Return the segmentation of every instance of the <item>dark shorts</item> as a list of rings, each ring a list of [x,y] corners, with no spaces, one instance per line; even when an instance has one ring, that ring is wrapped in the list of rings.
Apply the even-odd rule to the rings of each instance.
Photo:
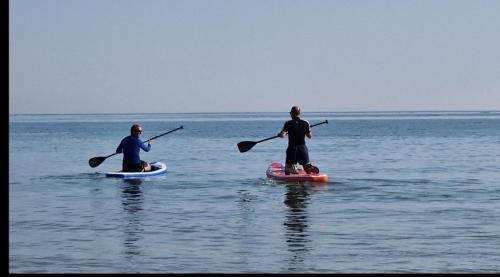
[[[142,161],[140,163],[136,164],[123,164],[122,167],[122,171],[125,172],[142,172],[146,164],[146,162]]]
[[[308,149],[305,144],[304,145],[288,146],[288,147],[286,151],[286,164],[294,164],[299,163],[300,165],[304,165],[309,163],[309,160]]]

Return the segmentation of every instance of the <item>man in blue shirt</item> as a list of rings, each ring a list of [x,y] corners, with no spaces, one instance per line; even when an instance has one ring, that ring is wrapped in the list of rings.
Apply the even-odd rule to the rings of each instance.
[[[151,148],[151,141],[147,141],[147,145],[143,142],[139,138],[143,131],[142,127],[137,124],[133,124],[130,130],[131,135],[123,138],[116,150],[117,153],[123,153],[122,171],[127,172],[144,172],[151,171],[151,166],[146,162],[141,160],[139,153],[141,148],[148,153]]]
[[[300,107],[296,106],[293,106],[290,111],[290,115],[292,119],[286,122],[278,136],[282,138],[286,135],[288,135],[288,147],[286,151],[285,175],[294,174],[298,173],[296,166],[297,162],[302,165],[304,170],[307,174],[312,173],[319,173],[319,169],[310,163],[309,158],[308,149],[305,142],[305,136],[312,140],[312,134],[309,122],[301,119],[300,116]]]

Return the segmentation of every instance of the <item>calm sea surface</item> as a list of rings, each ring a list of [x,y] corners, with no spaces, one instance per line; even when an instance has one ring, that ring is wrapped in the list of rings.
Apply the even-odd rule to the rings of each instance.
[[[313,124],[326,119],[330,122],[313,128],[314,138],[307,141],[311,160],[331,178],[328,184],[279,183],[268,180],[265,175],[266,168],[274,161],[284,162],[287,139],[275,139],[260,143],[247,153],[239,153],[235,144],[244,140],[256,141],[276,135],[288,117],[287,113],[145,114],[69,115],[10,115],[9,127],[9,268],[11,273],[128,273],[189,272],[256,273],[334,272],[347,273],[380,272],[500,272],[500,112],[303,113],[303,118]],[[95,168],[88,167],[89,158],[112,154],[133,123],[140,123],[144,129],[143,140],[183,125],[184,129],[154,140],[151,152],[141,152],[141,159],[148,161],[164,161],[168,167],[168,175],[136,181],[105,177],[103,173],[121,168],[121,155],[112,156]]]

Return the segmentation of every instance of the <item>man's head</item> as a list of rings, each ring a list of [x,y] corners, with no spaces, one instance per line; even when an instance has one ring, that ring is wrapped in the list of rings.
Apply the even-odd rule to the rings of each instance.
[[[139,124],[136,124],[132,125],[132,126],[130,130],[132,136],[139,137],[139,135],[141,135],[143,130],[141,126]]]
[[[300,107],[298,106],[293,106],[291,109],[290,114],[292,118],[298,117],[300,114]]]

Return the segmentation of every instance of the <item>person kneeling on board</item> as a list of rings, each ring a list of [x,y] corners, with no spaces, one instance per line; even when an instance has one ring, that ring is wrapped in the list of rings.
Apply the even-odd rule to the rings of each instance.
[[[284,125],[278,136],[282,138],[286,135],[288,135],[288,146],[286,152],[285,175],[294,174],[299,174],[295,164],[300,163],[307,174],[314,173],[319,173],[319,169],[310,163],[309,158],[308,149],[305,142],[305,136],[312,140],[312,133],[309,122],[300,118],[300,107],[296,106],[293,106],[290,112],[291,120],[287,121]]]
[[[123,138],[116,150],[117,153],[123,153],[122,170],[124,172],[146,172],[151,171],[151,166],[146,162],[141,160],[139,153],[142,148],[145,152],[149,152],[151,148],[151,141],[147,141],[147,145],[140,139],[140,135],[141,135],[143,131],[142,127],[138,124],[133,124],[130,130],[131,133],[130,136]]]

